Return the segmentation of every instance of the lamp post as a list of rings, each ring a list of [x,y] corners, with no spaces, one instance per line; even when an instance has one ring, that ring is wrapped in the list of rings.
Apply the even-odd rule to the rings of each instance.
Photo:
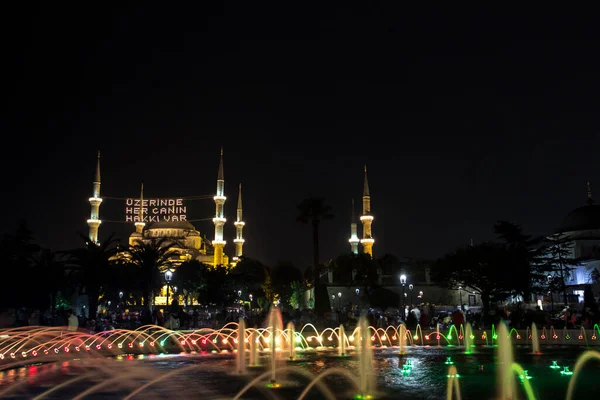
[[[169,293],[170,283],[172,279],[173,275],[173,272],[169,269],[168,268],[165,272],[165,280],[167,284],[166,300],[166,304],[168,307],[169,303]]]
[[[419,293],[418,298],[421,299],[423,298],[423,291],[419,291]]]
[[[405,307],[405,296],[406,298],[405,289],[406,279],[406,275],[402,274],[401,276],[400,274],[400,282],[402,286],[402,303],[403,301],[402,308],[402,316],[403,320],[406,320]]]
[[[413,305],[413,300],[412,296],[413,284],[409,284],[410,300],[410,306],[412,309]]]
[[[338,308],[341,309],[341,301],[342,293],[340,292],[338,292]]]
[[[460,306],[461,311],[462,309],[462,288],[463,290],[462,286],[459,286],[458,288],[459,292]]]
[[[250,314],[252,314],[252,305],[253,295],[251,294],[249,294],[250,310]]]

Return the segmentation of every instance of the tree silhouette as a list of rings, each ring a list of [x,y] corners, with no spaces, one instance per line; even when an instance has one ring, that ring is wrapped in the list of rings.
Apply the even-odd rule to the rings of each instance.
[[[320,223],[325,220],[329,220],[334,218],[331,207],[325,203],[324,198],[318,197],[310,197],[305,199],[297,206],[298,212],[297,221],[304,223],[310,223],[312,228],[313,256],[313,281],[315,296],[315,310],[320,313],[328,311],[328,307],[327,291],[323,289],[319,283],[319,274],[320,270],[319,255],[319,233]]]

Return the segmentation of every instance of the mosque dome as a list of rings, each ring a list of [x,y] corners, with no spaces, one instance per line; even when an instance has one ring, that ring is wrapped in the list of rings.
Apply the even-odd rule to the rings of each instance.
[[[158,221],[160,222],[155,222],[147,226],[145,230],[164,229],[172,229],[187,230],[191,230],[195,231],[196,229],[190,222],[186,221]]]
[[[559,232],[569,232],[591,230],[600,229],[600,205],[596,204],[590,197],[587,204],[577,208],[570,212],[563,220],[560,226]]]

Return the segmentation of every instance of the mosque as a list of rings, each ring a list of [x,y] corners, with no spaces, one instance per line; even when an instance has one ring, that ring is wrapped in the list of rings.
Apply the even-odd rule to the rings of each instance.
[[[129,244],[133,245],[139,241],[146,243],[164,238],[172,239],[171,248],[178,254],[180,261],[196,260],[212,266],[226,265],[235,265],[243,253],[244,240],[243,235],[244,222],[242,218],[242,189],[240,183],[238,191],[236,218],[234,225],[236,229],[236,236],[233,240],[235,247],[235,255],[230,259],[224,252],[226,241],[223,236],[224,226],[227,221],[224,214],[224,206],[226,199],[224,188],[225,182],[224,178],[223,149],[221,149],[220,158],[218,169],[216,194],[213,198],[216,206],[215,215],[213,219],[214,227],[214,240],[201,235],[191,222],[187,221],[185,215],[177,215],[174,205],[167,203],[165,207],[160,208],[161,213],[165,210],[165,215],[151,215],[153,210],[157,214],[158,209],[154,205],[164,200],[144,199],[142,183],[140,198],[135,200],[134,214],[131,219],[136,230],[129,237]],[[98,233],[101,222],[99,215],[99,211],[102,200],[100,193],[101,180],[100,167],[100,154],[99,152],[93,184],[93,195],[89,200],[91,207],[91,214],[87,222],[89,229],[89,238],[94,242],[98,243]]]

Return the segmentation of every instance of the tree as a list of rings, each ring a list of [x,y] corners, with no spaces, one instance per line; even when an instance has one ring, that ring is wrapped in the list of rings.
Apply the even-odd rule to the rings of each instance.
[[[302,310],[305,306],[305,297],[306,285],[304,281],[293,281],[290,285],[291,291],[291,295],[289,299],[289,303],[293,309],[298,309]]]
[[[108,272],[111,268],[111,258],[116,252],[115,244],[119,241],[114,238],[114,234],[108,237],[105,241],[99,242],[93,242],[87,236],[80,233],[79,235],[84,242],[84,246],[80,248],[69,250],[61,253],[68,255],[67,268],[72,270],[83,287],[88,297],[89,318],[95,320],[97,312],[99,298],[102,286],[108,281]]]
[[[310,197],[305,199],[297,206],[298,212],[297,221],[304,223],[310,223],[312,228],[313,256],[313,282],[315,294],[315,310],[320,313],[328,311],[329,307],[327,298],[322,298],[323,294],[328,292],[319,288],[319,274],[320,270],[319,257],[319,231],[320,223],[325,220],[329,220],[334,218],[331,207],[325,203],[324,198],[318,197]]]
[[[481,296],[484,315],[488,313],[491,301],[500,301],[514,294],[521,285],[513,277],[512,259],[513,255],[504,245],[490,242],[457,249],[434,262],[432,266],[432,275],[436,281],[450,288],[461,286],[468,288]]]
[[[228,270],[226,266],[209,267],[205,265],[202,271],[202,285],[199,286],[197,299],[200,304],[208,304],[216,306],[221,306],[231,301],[233,297],[232,292],[229,288],[229,281]]]
[[[290,303],[290,299],[293,294],[292,282],[299,282],[302,286],[304,280],[301,271],[289,262],[281,262],[271,269],[271,283],[273,290],[281,300],[281,303],[286,305]]]
[[[127,256],[134,265],[138,267],[138,280],[142,293],[145,308],[150,312],[151,295],[162,287],[163,283],[163,278],[162,274],[173,265],[174,260],[179,259],[179,252],[170,247],[179,245],[169,238],[161,238],[159,239],[152,239],[143,241],[138,239],[131,245],[127,251]]]
[[[198,296],[198,290],[202,285],[202,272],[207,267],[197,260],[191,260],[184,262],[177,267],[175,272],[173,275],[173,282],[174,286],[177,286],[184,295],[185,306],[190,305],[190,298],[194,298]]]
[[[66,260],[57,253],[47,249],[42,249],[33,257],[32,274],[37,277],[34,287],[30,295],[35,298],[34,303],[45,308],[49,303],[53,315],[57,304],[57,297],[58,293],[68,296],[69,288],[71,287],[65,266]]]
[[[39,252],[40,248],[34,241],[33,232],[29,229],[25,220],[22,219],[18,221],[16,230],[12,233],[2,235],[0,243],[0,260],[3,270],[3,281],[8,282],[0,293],[0,305],[16,307],[23,305],[27,305],[32,306],[30,293],[23,290],[22,283],[30,281],[33,276],[31,269],[33,261],[33,257]]]

